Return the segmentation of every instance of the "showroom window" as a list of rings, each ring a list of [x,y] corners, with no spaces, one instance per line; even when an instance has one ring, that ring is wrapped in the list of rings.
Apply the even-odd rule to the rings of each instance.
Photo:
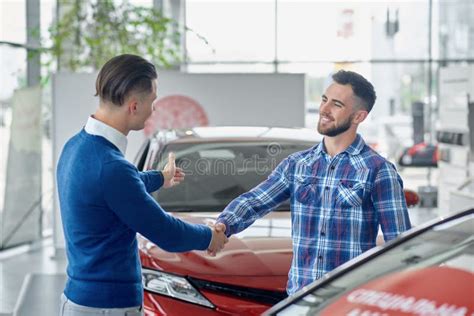
[[[422,102],[425,107],[427,140],[433,140],[433,126],[437,113],[439,68],[448,64],[474,62],[474,29],[470,23],[474,2],[467,0],[381,0],[377,1],[283,0],[128,0],[133,5],[167,8],[166,12],[187,26],[183,42],[185,58],[180,70],[199,73],[246,72],[268,73],[277,72],[306,74],[306,126],[312,128],[316,125],[321,93],[329,82],[331,73],[342,68],[360,72],[374,82],[379,99],[371,117],[383,118],[394,115],[400,118],[393,129],[405,127],[414,102]],[[36,201],[40,202],[40,215],[16,214],[20,221],[10,222],[5,200],[8,195],[8,162],[11,145],[12,104],[15,90],[27,87],[29,82],[28,65],[31,61],[27,54],[35,51],[28,39],[32,32],[41,35],[42,47],[49,47],[48,29],[56,13],[56,0],[15,0],[0,2],[0,130],[0,228],[0,247],[6,247],[3,238],[14,241],[15,232],[22,229],[21,219],[35,217],[41,235],[49,234],[52,226],[52,208],[53,190],[50,130],[51,110],[51,90],[48,79],[48,67],[41,66],[41,176],[40,193]],[[39,4],[39,30],[31,29],[27,31],[27,5]],[[184,19],[172,15],[177,6]],[[40,63],[48,62],[43,55]],[[402,145],[406,139],[397,139]],[[118,5],[123,0],[114,0]],[[382,149],[386,144],[377,144]]]
[[[19,43],[26,43],[26,0],[16,0],[14,1],[0,1],[0,41],[5,41]]]
[[[28,85],[34,85],[38,79],[34,74],[36,70],[41,72],[43,78],[47,78],[47,70],[33,61],[39,44],[27,41],[39,38],[43,39],[43,45],[48,46],[47,31],[55,13],[56,0],[32,1],[17,0],[0,2],[0,66],[2,70],[0,76],[0,154],[0,249],[9,248],[18,244],[34,241],[52,234],[52,196],[53,188],[51,151],[49,123],[50,113],[50,87],[44,79],[34,102],[23,101],[29,96],[22,91],[28,91]],[[27,14],[30,22],[39,23],[36,27],[27,26]],[[29,127],[36,126],[37,130],[23,128],[22,123]],[[31,117],[33,124],[27,121]],[[33,139],[29,136],[37,134]]]
[[[190,72],[212,73],[221,72],[268,72],[301,73],[306,75],[305,127],[316,128],[322,93],[331,80],[330,75],[341,68],[359,72],[373,82],[377,91],[377,103],[368,119],[369,123],[361,124],[360,132],[371,146],[393,162],[397,162],[399,154],[393,149],[412,145],[421,139],[430,144],[435,144],[435,124],[438,114],[438,83],[439,69],[443,66],[474,61],[474,32],[469,13],[474,11],[474,2],[467,0],[419,0],[415,1],[395,0],[364,1],[292,0],[256,1],[234,0],[220,1],[214,0],[186,0],[185,23],[190,29],[186,34],[186,57],[181,69]],[[422,104],[423,129],[418,129],[415,136],[412,110],[415,103]],[[426,178],[428,187],[435,180],[436,176],[428,167]]]
[[[187,0],[186,5],[186,24],[189,29],[186,36],[186,43],[188,59],[194,63],[215,61],[235,62],[251,61],[256,63],[261,62],[270,62],[274,60],[275,44],[274,31],[275,27],[274,0],[246,1],[215,1]]]

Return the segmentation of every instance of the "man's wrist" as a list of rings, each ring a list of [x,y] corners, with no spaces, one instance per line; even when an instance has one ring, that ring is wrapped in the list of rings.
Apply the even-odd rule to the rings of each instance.
[[[213,239],[213,228],[208,226],[208,227],[210,231],[211,236],[210,239],[207,249],[209,249],[211,246]]]
[[[165,181],[169,180],[168,178],[169,176],[165,170],[161,170],[163,171],[160,171],[163,177],[164,182]]]
[[[160,178],[161,182],[161,186],[163,186],[165,179],[163,174],[162,171],[157,170],[157,174]]]

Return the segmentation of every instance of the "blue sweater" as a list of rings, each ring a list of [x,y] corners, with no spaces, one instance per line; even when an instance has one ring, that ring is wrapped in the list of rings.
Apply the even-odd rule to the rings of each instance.
[[[163,185],[163,175],[158,171],[140,172],[124,158],[120,150],[103,137],[91,135],[83,130],[67,142],[60,157],[57,169],[57,183],[61,213],[65,237],[68,262],[67,272],[68,278],[64,292],[66,296],[74,302],[81,305],[102,308],[122,308],[142,305],[143,293],[141,278],[141,267],[137,248],[136,231],[167,251],[178,252],[207,249],[211,239],[211,230],[203,225],[193,225],[175,218],[164,211],[149,193],[158,190]]]

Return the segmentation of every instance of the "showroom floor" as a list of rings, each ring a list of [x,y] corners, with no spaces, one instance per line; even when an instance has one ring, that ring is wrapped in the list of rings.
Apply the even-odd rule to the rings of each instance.
[[[64,273],[66,265],[66,260],[64,255],[56,256],[52,243],[50,238],[38,244],[34,245],[25,253],[26,247],[21,247],[15,250],[18,254],[11,250],[1,253],[0,260],[0,315],[12,315],[14,310],[19,315],[53,315],[57,314],[57,307],[59,303],[59,294],[65,278]],[[57,302],[55,305],[50,299],[46,305],[39,295],[48,298],[57,297]],[[30,308],[34,308],[34,313],[28,312]],[[48,312],[48,308],[53,308],[53,312]],[[31,298],[37,298],[32,301]],[[59,283],[57,275],[59,275]],[[39,291],[35,291],[38,287]]]
[[[15,310],[16,315],[55,315],[58,309],[59,299],[65,280],[66,259],[63,254],[56,254],[50,238],[30,247],[29,251],[26,246],[15,250],[0,252],[0,316],[12,315]],[[420,186],[427,184],[426,171],[421,169],[404,169],[401,173],[406,188],[416,190]],[[422,208],[416,207],[409,210],[410,215],[413,225],[418,225],[436,217],[438,213],[437,208]]]

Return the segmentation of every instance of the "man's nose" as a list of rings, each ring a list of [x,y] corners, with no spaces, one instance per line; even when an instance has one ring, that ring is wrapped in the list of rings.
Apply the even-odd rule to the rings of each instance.
[[[319,110],[320,113],[325,112],[327,111],[328,107],[329,101],[322,101],[320,105]]]

